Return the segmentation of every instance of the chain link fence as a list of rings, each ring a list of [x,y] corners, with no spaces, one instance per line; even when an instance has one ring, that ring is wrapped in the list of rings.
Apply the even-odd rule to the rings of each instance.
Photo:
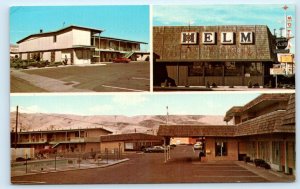
[[[95,168],[111,164],[116,163],[124,158],[124,154],[117,148],[111,149],[106,149],[103,151],[88,152],[72,153],[53,153],[45,154],[41,156],[37,154],[35,159],[31,159],[26,157],[20,161],[16,161],[11,163],[11,176],[24,175],[34,173],[50,172],[55,171],[75,170],[76,169]]]

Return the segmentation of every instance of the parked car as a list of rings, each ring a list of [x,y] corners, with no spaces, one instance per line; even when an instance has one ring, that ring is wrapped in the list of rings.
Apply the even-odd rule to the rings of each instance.
[[[113,63],[128,63],[132,60],[127,58],[122,57],[118,57],[118,58],[113,59]]]
[[[194,144],[194,150],[201,150],[202,148],[202,143],[196,142],[198,143]]]
[[[164,151],[164,147],[162,146],[152,146],[154,147],[149,147],[144,149],[145,154],[146,153],[150,153],[154,152],[163,153]]]

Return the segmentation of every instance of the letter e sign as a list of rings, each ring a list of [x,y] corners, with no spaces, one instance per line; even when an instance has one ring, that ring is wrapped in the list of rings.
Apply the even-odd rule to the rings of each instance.
[[[205,44],[215,44],[215,32],[203,32],[202,35],[202,43]]]

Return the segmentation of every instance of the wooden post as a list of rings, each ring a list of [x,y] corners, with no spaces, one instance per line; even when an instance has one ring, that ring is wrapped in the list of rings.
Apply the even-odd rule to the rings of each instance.
[[[284,156],[285,170],[285,174],[289,174],[288,161],[288,143],[285,139],[284,144]]]
[[[16,126],[15,130],[16,128],[15,133],[15,148],[17,148],[18,138],[18,105],[16,108]]]

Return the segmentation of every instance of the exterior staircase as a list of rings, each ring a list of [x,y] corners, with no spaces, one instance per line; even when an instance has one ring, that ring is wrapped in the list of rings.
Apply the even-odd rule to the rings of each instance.
[[[123,58],[129,58],[135,53],[133,52],[129,52],[123,56],[125,57]]]

